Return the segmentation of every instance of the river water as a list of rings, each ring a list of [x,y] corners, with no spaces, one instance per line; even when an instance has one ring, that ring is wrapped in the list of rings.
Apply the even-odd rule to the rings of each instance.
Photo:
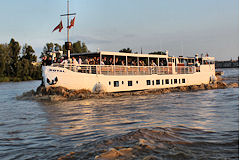
[[[16,99],[16,96],[32,89],[36,89],[39,85],[41,81],[33,81],[29,82],[7,83],[0,83],[0,160],[17,159],[56,159],[71,152],[78,152],[78,159],[92,159],[104,149],[120,146],[131,147],[140,139],[144,139],[152,143],[163,143],[167,148],[156,147],[140,152],[135,152],[135,159],[143,159],[143,157],[150,154],[160,159],[238,159],[239,147],[239,88],[234,88],[188,92],[181,92],[156,95],[135,96],[101,99],[92,99],[68,102],[50,103],[43,103],[32,101],[21,101]],[[227,82],[231,81],[238,82],[239,73],[239,69],[224,69],[224,77]],[[110,138],[112,142],[110,146],[106,143]],[[164,138],[164,142],[160,141]]]

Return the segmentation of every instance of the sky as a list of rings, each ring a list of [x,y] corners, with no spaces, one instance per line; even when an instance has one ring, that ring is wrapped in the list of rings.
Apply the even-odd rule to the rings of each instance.
[[[76,18],[75,25],[70,31],[70,41],[75,42],[79,40],[86,43],[90,51],[118,51],[124,48],[131,48],[135,52],[141,52],[141,47],[144,54],[145,53],[168,50],[170,55],[175,56],[193,56],[196,54],[207,53],[211,56],[216,57],[216,60],[223,60],[236,59],[239,55],[239,4],[238,0],[70,0],[70,13],[77,13]],[[66,19],[59,16],[66,13],[67,0],[13,0],[5,1],[1,0],[0,11],[1,18],[0,33],[0,43],[8,43],[12,37],[22,45],[26,43],[30,45],[35,49],[36,55],[40,55],[45,44],[49,42],[58,43],[62,45],[66,40]],[[52,31],[59,23],[62,19],[64,28],[61,33]]]

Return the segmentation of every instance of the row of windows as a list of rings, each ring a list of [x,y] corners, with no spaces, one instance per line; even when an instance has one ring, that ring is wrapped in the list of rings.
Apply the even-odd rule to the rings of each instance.
[[[163,80],[156,80],[156,85],[160,85],[162,81],[162,85],[166,84],[170,84],[171,81],[171,84],[179,84],[184,83],[182,84],[186,83],[186,80],[184,79],[172,79],[168,80],[170,79],[167,79]],[[150,81],[152,80],[148,80],[146,81],[147,85],[155,85],[155,81],[154,80]],[[119,81],[114,81],[114,87],[119,87],[120,84]],[[133,86],[133,81],[128,81],[128,86]],[[109,81],[109,85],[111,85],[111,81]],[[122,81],[122,85],[124,85],[124,81]],[[138,81],[136,81],[136,84],[138,84]]]
[[[184,79],[172,79],[168,80],[170,79],[164,79],[166,80],[162,80],[162,85],[167,84],[181,84],[181,83],[185,84],[186,82],[186,80]],[[161,84],[161,80],[156,80],[156,85],[160,85]],[[151,85],[151,80],[148,80],[146,81],[147,85]],[[152,85],[155,85],[155,81],[153,79],[152,81]]]

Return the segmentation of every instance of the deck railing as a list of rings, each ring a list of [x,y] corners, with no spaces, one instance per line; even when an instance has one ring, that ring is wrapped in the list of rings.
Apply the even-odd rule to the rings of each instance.
[[[166,75],[173,74],[172,66],[134,66],[108,65],[78,65],[70,64],[66,65],[54,64],[52,66],[56,67],[60,67],[68,69],[74,72],[86,73],[90,74],[94,74],[113,75],[153,75],[151,74]],[[192,74],[196,72],[196,68],[193,66],[186,66],[182,67],[177,66],[179,67],[175,67],[175,73],[178,74]]]

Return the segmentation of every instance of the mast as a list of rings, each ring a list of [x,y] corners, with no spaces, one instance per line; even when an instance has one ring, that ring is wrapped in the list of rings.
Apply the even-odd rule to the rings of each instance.
[[[67,42],[71,42],[69,40],[69,0],[67,0]]]
[[[70,55],[72,47],[72,43],[70,41],[70,34],[69,36],[70,32],[69,24],[70,16],[72,15],[76,15],[76,13],[71,13],[70,15],[69,10],[69,0],[67,0],[67,14],[60,15],[63,16],[67,16],[67,42],[65,42],[65,49],[67,50],[67,54],[69,61],[70,59]]]

